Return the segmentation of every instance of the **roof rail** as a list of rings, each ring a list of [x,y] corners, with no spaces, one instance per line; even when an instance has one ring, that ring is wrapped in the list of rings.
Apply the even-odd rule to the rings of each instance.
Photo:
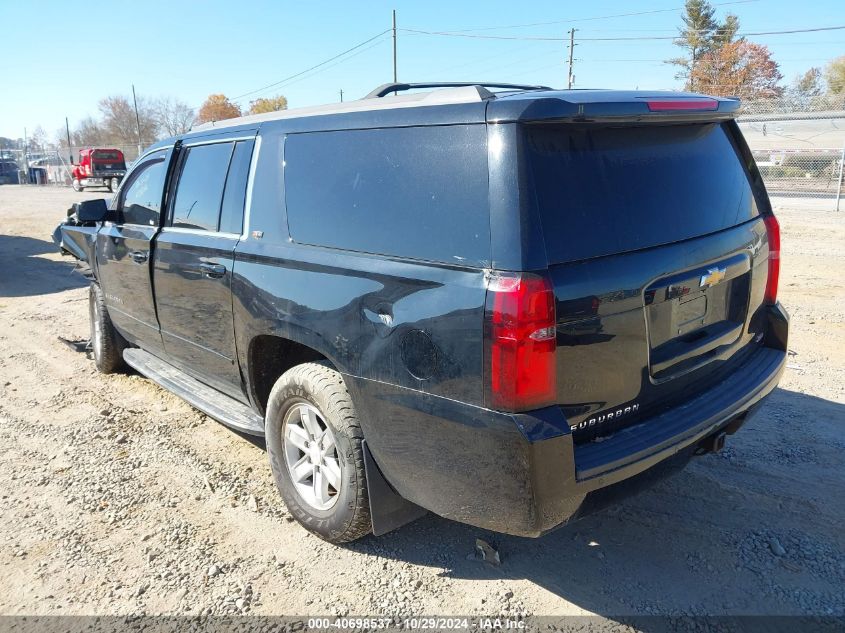
[[[378,87],[364,97],[365,99],[380,98],[399,91],[406,91],[415,89],[434,88],[477,87],[501,88],[515,90],[552,90],[548,86],[501,83],[475,82],[427,82],[425,83],[387,83]]]

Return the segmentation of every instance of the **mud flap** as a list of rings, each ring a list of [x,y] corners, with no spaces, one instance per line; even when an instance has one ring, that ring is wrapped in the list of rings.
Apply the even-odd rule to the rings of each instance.
[[[363,441],[364,462],[373,531],[374,536],[380,536],[415,520],[427,513],[425,509],[401,497],[384,478],[369,449],[365,439]]]

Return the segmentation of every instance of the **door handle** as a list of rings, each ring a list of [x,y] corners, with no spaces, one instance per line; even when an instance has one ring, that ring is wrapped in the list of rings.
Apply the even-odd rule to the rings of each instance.
[[[130,255],[134,262],[140,264],[146,262],[148,258],[148,252],[144,251],[131,251]]]
[[[226,271],[226,267],[220,264],[206,263],[201,263],[200,268],[205,276],[211,278],[221,278],[225,275]]]

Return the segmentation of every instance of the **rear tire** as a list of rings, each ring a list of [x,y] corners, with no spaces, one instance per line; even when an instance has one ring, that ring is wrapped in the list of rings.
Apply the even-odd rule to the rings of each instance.
[[[299,365],[285,372],[275,384],[269,397],[266,418],[266,444],[274,478],[288,509],[301,525],[324,540],[336,544],[350,542],[369,534],[372,530],[363,457],[363,436],[353,403],[340,374],[326,364],[315,362]]]
[[[108,181],[108,182],[107,186],[110,192],[112,193],[116,192],[119,186],[119,182],[117,178],[113,178]]]
[[[123,349],[127,346],[126,342],[113,326],[105,304],[105,297],[98,284],[92,283],[89,288],[89,314],[91,330],[91,343],[93,350],[95,365],[100,373],[109,374],[124,368],[124,361],[122,355]]]
[[[76,191],[78,192],[83,191],[84,188],[81,185],[79,180],[77,179],[73,179],[72,184],[72,188]]]

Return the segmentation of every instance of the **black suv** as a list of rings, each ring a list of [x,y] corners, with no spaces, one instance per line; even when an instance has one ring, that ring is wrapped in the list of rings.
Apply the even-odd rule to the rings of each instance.
[[[206,125],[152,147],[134,164],[113,200],[80,203],[55,235],[62,248],[87,265],[95,365],[106,374],[128,364],[214,418],[242,432],[265,436],[274,477],[290,511],[306,528],[334,543],[391,530],[428,510],[457,521],[516,535],[540,535],[684,464],[693,453],[718,449],[777,384],[785,363],[788,317],[776,300],[779,269],[779,229],[754,161],[735,123],[738,101],[680,93],[554,90],[537,86],[391,84],[356,102],[251,116]]]

